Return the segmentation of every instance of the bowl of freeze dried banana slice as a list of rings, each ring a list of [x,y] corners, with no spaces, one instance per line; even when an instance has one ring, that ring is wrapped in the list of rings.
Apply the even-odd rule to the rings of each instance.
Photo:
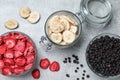
[[[55,45],[62,48],[66,48],[71,46],[75,44],[79,39],[82,28],[82,24],[79,18],[73,13],[69,11],[61,10],[63,11],[58,11],[50,15],[47,20],[45,24],[45,33],[49,41]]]

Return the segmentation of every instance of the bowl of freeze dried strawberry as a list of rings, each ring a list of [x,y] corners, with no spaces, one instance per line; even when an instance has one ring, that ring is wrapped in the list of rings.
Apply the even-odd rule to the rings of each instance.
[[[0,36],[0,70],[2,74],[6,76],[13,75],[22,75],[28,72],[33,66],[35,62],[36,58],[36,50],[35,46],[33,42],[30,38],[30,37],[23,33],[19,32],[7,32]]]

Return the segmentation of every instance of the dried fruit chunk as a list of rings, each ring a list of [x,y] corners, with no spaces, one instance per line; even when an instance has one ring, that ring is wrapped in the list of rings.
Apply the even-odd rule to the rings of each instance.
[[[40,77],[40,73],[39,69],[35,69],[32,71],[32,75],[34,79],[39,79]]]
[[[3,60],[6,66],[13,65],[14,65],[14,63],[13,59],[9,58],[4,58]]]
[[[51,40],[56,43],[60,43],[62,40],[62,34],[60,33],[52,33],[50,36]]]
[[[39,65],[42,69],[47,69],[49,67],[50,63],[50,62],[46,57],[45,59],[41,59]]]
[[[26,62],[26,59],[23,57],[19,57],[15,59],[16,64],[19,66],[24,66]]]
[[[26,56],[27,62],[25,63],[29,64],[34,62],[35,60],[35,55],[33,54],[29,54],[31,55]]]
[[[53,62],[52,63],[49,68],[50,70],[50,71],[54,72],[59,71],[60,67],[59,63],[55,61]]]
[[[33,65],[33,63],[26,65],[24,69],[25,70],[30,70]]]
[[[0,54],[4,54],[6,50],[6,46],[2,45],[1,47],[0,45]]]
[[[70,29],[70,31],[74,33],[75,35],[77,32],[77,26],[71,26]]]
[[[25,42],[21,41],[18,41],[14,48],[17,52],[18,51],[24,52],[25,46]]]
[[[3,60],[0,60],[0,69],[1,71],[4,66],[5,65]]]
[[[4,57],[7,58],[13,58],[14,56],[14,52],[12,50],[8,50],[4,53]]]
[[[18,27],[18,23],[15,19],[11,19],[5,22],[5,27],[11,30],[14,29],[16,29]]]
[[[20,67],[15,68],[13,70],[13,74],[14,74],[18,75],[23,73],[24,72],[24,68]]]
[[[15,51],[14,54],[15,59],[16,58],[22,56],[23,54],[23,53],[19,51]]]
[[[31,11],[29,7],[22,7],[19,12],[20,12],[20,16],[24,18],[26,18],[30,16]]]
[[[14,47],[16,43],[15,39],[11,38],[9,38],[5,40],[5,45],[6,43],[7,48],[13,48]]]
[[[34,12],[31,12],[29,17],[26,19],[31,23],[37,23],[38,22],[40,18],[40,14],[38,12],[32,11]]]
[[[2,74],[6,76],[9,75],[11,75],[12,74],[11,69],[10,67],[4,67],[2,70]]]

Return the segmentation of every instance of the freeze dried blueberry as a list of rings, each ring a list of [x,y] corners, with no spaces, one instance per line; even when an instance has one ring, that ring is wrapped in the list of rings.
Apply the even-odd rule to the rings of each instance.
[[[79,80],[79,78],[75,79],[78,80]]]
[[[87,78],[90,78],[90,75],[86,75]]]
[[[83,67],[83,64],[80,64],[80,67]]]
[[[63,61],[63,63],[67,63],[67,61]]]
[[[70,77],[70,75],[68,74],[66,74],[66,77]]]
[[[86,79],[83,77],[82,77],[82,80]]]
[[[78,69],[79,69],[79,67],[75,68]]]
[[[85,74],[81,74],[84,76],[85,76]]]
[[[76,73],[79,71],[75,70],[75,74]]]
[[[84,73],[86,73],[86,70],[83,70]]]

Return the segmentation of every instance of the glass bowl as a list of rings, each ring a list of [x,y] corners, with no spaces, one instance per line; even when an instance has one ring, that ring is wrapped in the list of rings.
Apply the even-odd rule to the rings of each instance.
[[[88,55],[88,51],[92,43],[96,41],[96,39],[100,39],[102,37],[108,36],[112,38],[114,37],[115,38],[120,39],[120,36],[119,36],[115,34],[108,33],[105,33],[98,35],[91,40],[87,47],[86,52],[86,60],[89,67],[95,74],[103,78],[110,79],[114,80],[120,76],[119,74],[117,75],[110,76],[106,76],[101,73],[100,73],[94,69],[93,70],[93,66],[92,66],[88,57],[89,53]],[[99,51],[98,50],[98,52],[99,52]],[[94,66],[95,66],[95,65],[94,64]]]
[[[67,48],[74,45],[78,40],[79,40],[82,29],[82,24],[80,20],[77,15],[76,15],[73,13],[69,11],[63,10],[55,12],[54,13],[50,15],[46,21],[45,26],[44,28],[47,39],[49,40],[51,44],[53,44],[58,47],[61,48]],[[74,20],[74,21],[78,23],[78,27],[77,25],[78,29],[77,34],[75,39],[72,43],[65,45],[61,45],[54,42],[50,39],[48,32],[48,23],[50,19],[54,16],[56,16],[56,15],[60,16],[58,15],[64,15],[69,17]]]
[[[22,39],[23,38],[23,35],[26,39],[25,38],[26,42],[30,42],[30,45],[33,45],[29,47],[27,47],[27,43],[25,44],[26,45],[26,48],[24,49],[24,52],[22,52],[23,54],[20,56],[19,57],[24,57],[27,60],[27,56],[33,55],[31,53],[33,53],[34,57],[33,61],[31,63],[29,63],[29,66],[27,66],[28,65],[28,63],[25,63],[24,66],[21,67],[24,68],[24,72],[18,74],[15,74],[12,72],[15,68],[20,68],[20,66],[18,67],[18,66],[15,67],[15,64],[14,65],[5,65],[5,68],[6,66],[14,66],[14,68],[13,67],[11,67],[12,70],[11,71],[12,74],[9,75],[9,74],[4,76],[21,76],[27,74],[32,68],[34,66],[36,60],[36,52],[37,52],[36,47],[33,41],[32,40],[27,34],[21,32],[18,32],[18,31],[7,32],[3,34],[0,36],[0,39],[1,39],[3,38],[6,39],[7,37],[5,38],[5,36],[10,36],[10,35],[14,35],[15,33],[16,35],[20,35],[19,37],[17,36],[17,37],[14,37],[16,40],[23,40],[24,41],[24,39]],[[13,59],[13,62],[15,59],[18,58],[18,57],[15,58],[15,56],[12,58],[11,59]],[[11,48],[11,50],[15,51],[15,49],[14,49],[15,47]],[[30,49],[33,49],[33,51],[29,53],[28,53],[30,51]],[[3,44],[6,45],[5,42],[3,41]],[[27,51],[27,54],[25,54],[25,51]],[[18,37],[19,39],[17,39]],[[33,48],[30,48],[33,47]],[[29,43],[28,44],[29,45]],[[29,48],[27,49],[27,48]],[[27,55],[25,56],[25,55]],[[1,72],[2,73],[2,71]],[[14,53],[15,54],[15,53]],[[4,55],[4,54],[3,54]],[[4,57],[5,58],[5,57]],[[3,58],[2,58],[3,59]],[[14,62],[15,63],[15,62]],[[26,66],[26,67],[25,66]],[[25,69],[26,68],[26,69]]]

